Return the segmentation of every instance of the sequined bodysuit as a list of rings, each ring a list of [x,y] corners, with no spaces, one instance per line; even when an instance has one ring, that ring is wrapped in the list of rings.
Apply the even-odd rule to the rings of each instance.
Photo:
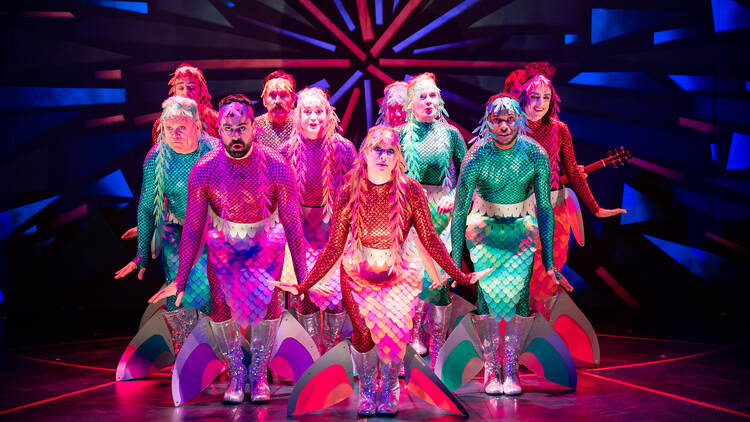
[[[300,221],[299,201],[294,173],[279,153],[263,145],[254,143],[249,156],[237,160],[228,157],[222,148],[216,149],[198,161],[191,174],[188,189],[188,206],[177,280],[178,292],[185,290],[186,276],[193,263],[206,228],[206,218],[211,215],[213,226],[205,235],[208,248],[208,275],[211,291],[212,319],[218,322],[233,317],[252,324],[261,310],[265,311],[266,319],[277,319],[281,312],[278,301],[270,299],[279,293],[266,283],[270,279],[279,280],[284,244],[284,233],[288,242],[297,276],[302,279],[306,273],[303,237]],[[284,230],[280,233],[274,232],[273,215],[277,213]],[[236,312],[241,312],[244,318],[239,318]]]
[[[138,225],[138,247],[136,257],[133,261],[142,269],[148,265],[149,256],[162,252],[162,264],[167,284],[171,283],[176,276],[178,265],[180,240],[186,212],[188,179],[191,170],[199,158],[218,146],[219,140],[205,136],[204,132],[196,150],[186,154],[177,153],[165,141],[153,146],[147,154],[143,166],[143,180],[137,215]],[[201,309],[206,312],[210,311],[208,285],[205,273],[206,258],[204,250],[195,268],[190,274],[191,288],[186,293],[183,304]],[[174,298],[168,298],[167,311],[175,310]],[[157,250],[152,252],[152,244]]]
[[[357,153],[352,142],[336,134],[330,146],[330,153],[327,152],[326,142],[323,138],[311,140],[302,136],[300,138],[301,144],[296,152],[297,157],[291,157],[294,149],[290,141],[281,146],[280,152],[296,170],[300,200],[303,212],[302,225],[307,245],[307,264],[310,269],[323,249],[328,239],[331,227],[331,213],[325,209],[326,161],[330,160],[331,202],[345,181],[345,175],[351,168]],[[328,309],[335,313],[342,312],[339,275],[337,271],[332,276],[330,283],[338,292],[334,295],[326,297],[312,293],[299,303],[300,313],[304,315],[316,312],[318,308]]]
[[[353,326],[353,343],[356,350],[366,352],[376,344],[380,347],[383,336],[398,339],[401,357],[412,328],[411,320],[417,300],[416,296],[421,289],[421,268],[417,265],[413,280],[404,280],[405,284],[413,282],[413,295],[405,293],[393,298],[393,302],[363,301],[353,296],[361,293],[362,283],[369,283],[376,291],[380,283],[387,283],[365,269],[349,275],[353,268],[362,268],[363,262],[355,262],[351,265],[345,265],[347,257],[343,258],[341,268],[341,285],[343,302]],[[433,227],[426,198],[420,184],[413,179],[407,177],[405,189],[404,230],[402,234],[405,239],[412,226],[427,250],[436,262],[461,284],[468,284],[471,276],[464,274],[454,263]],[[351,230],[352,212],[348,203],[351,186],[346,184],[338,194],[335,203],[330,237],[320,257],[298,288],[301,295],[305,293],[326,274],[346,250],[347,256],[353,256],[354,242],[346,242]],[[366,188],[360,200],[365,204],[360,237],[362,247],[370,250],[387,251],[391,246],[390,218],[392,181],[381,185],[377,185],[365,180]],[[374,339],[370,331],[386,332]],[[385,318],[385,306],[389,310],[388,315],[393,314],[391,319]],[[388,354],[379,350],[381,358]],[[387,335],[394,332],[398,335]],[[399,353],[399,349],[391,352]],[[395,290],[400,286],[394,285]]]
[[[201,114],[202,126],[202,130],[210,136],[219,139],[218,126],[218,112],[209,107],[198,105],[202,109]],[[160,119],[157,119],[152,126],[152,143],[156,144],[158,141],[160,133],[159,129]]]
[[[256,137],[255,141],[261,143],[274,149],[278,149],[283,143],[289,140],[293,132],[293,117],[291,113],[283,124],[279,126],[273,124],[267,112],[257,118],[255,121],[256,128],[255,137]]]
[[[528,286],[535,247],[537,224],[542,250],[542,258],[545,268],[552,269],[552,242],[554,234],[554,220],[549,198],[549,161],[545,150],[530,138],[519,136],[514,146],[506,150],[499,149],[491,140],[481,141],[474,145],[465,158],[457,187],[451,232],[452,254],[455,262],[460,265],[463,246],[466,241],[476,271],[488,268],[494,269],[479,282],[478,314],[489,314],[498,319],[508,319],[516,314],[523,316],[528,314]],[[535,203],[529,204],[529,199],[535,191]],[[536,219],[533,209],[536,205]],[[477,194],[472,202],[475,189]]]
[[[425,123],[414,120],[412,122],[402,125],[397,128],[403,152],[407,165],[407,175],[415,179],[423,185],[427,192],[428,202],[432,221],[435,229],[444,242],[448,242],[449,232],[450,213],[440,214],[437,209],[438,202],[444,197],[454,195],[458,171],[466,153],[466,146],[457,128],[442,121],[437,121]],[[419,299],[428,301],[436,305],[447,305],[450,301],[446,286],[432,291],[427,287],[433,282],[426,271],[423,278],[423,289]],[[414,125],[412,135],[408,136],[407,130],[410,124]],[[445,277],[442,272],[440,276]]]
[[[567,175],[572,189],[594,215],[599,211],[599,207],[590,190],[588,184],[578,171],[570,132],[566,124],[553,117],[549,122],[543,124],[543,119],[527,122],[531,137],[544,147],[550,157],[551,181],[551,190],[561,190],[555,195],[561,198],[553,204],[555,219],[554,254],[554,261],[556,268],[561,268],[566,264],[571,227],[570,218],[578,219],[578,215],[570,215],[566,200],[567,195],[560,181],[563,175]],[[549,317],[553,298],[558,289],[557,280],[547,275],[538,257],[535,261],[530,284],[532,308],[541,312],[545,317]]]

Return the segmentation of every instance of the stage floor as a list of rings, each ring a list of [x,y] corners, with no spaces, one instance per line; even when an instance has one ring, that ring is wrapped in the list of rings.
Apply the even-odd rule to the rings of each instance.
[[[549,383],[535,375],[526,373],[521,377],[525,393],[519,397],[488,397],[481,392],[481,381],[479,377],[456,392],[469,411],[471,420],[574,421],[697,421],[740,420],[750,418],[750,367],[747,344],[714,344],[600,335],[602,363],[599,367],[579,368],[578,389],[574,393]],[[272,384],[272,402],[259,407],[249,403],[237,406],[222,405],[220,401],[226,380],[220,379],[187,405],[176,409],[172,404],[169,373],[158,374],[149,379],[115,383],[115,364],[130,338],[114,338],[24,347],[0,351],[0,420],[103,420],[173,421],[190,420],[286,420],[286,404],[291,388],[289,384]],[[444,413],[402,389],[400,412],[395,419],[412,421],[461,420],[459,416]],[[356,395],[334,407],[294,418],[298,420],[351,420],[356,418]]]

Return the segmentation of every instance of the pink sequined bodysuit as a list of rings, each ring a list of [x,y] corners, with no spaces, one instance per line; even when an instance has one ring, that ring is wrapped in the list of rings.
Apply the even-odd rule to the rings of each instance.
[[[469,284],[470,276],[463,273],[454,263],[434,229],[425,195],[420,184],[415,179],[407,178],[405,189],[406,205],[404,212],[404,226],[403,237],[406,238],[409,230],[414,227],[422,243],[433,258],[455,280],[462,284]],[[388,250],[391,246],[390,218],[392,181],[378,186],[365,180],[366,188],[360,200],[365,204],[361,233],[359,237],[363,247],[378,250]],[[334,206],[331,235],[319,259],[299,287],[300,294],[305,293],[324,276],[343,254],[351,228],[351,207],[347,206],[350,194],[350,185],[346,184],[338,194]],[[360,312],[359,305],[352,295],[352,277],[347,272],[342,261],[341,270],[341,285],[343,302],[353,326],[353,344],[357,351],[364,352],[370,350],[375,344],[367,324]],[[377,303],[383,314],[387,306],[390,312],[409,312],[413,313],[413,309],[403,309],[403,304]],[[415,280],[414,301],[421,288],[421,272],[415,272]],[[411,331],[411,316],[407,320],[408,327],[391,327],[390,330]],[[369,282],[376,285],[378,280],[373,280]]]
[[[187,212],[180,253],[179,269],[175,282],[179,292],[184,291],[186,278],[192,266],[206,230],[206,221],[210,213],[231,225],[246,226],[272,219],[272,214],[277,213],[283,227],[292,257],[296,276],[301,279],[306,275],[305,256],[300,218],[299,201],[294,173],[281,155],[267,146],[255,143],[248,157],[237,160],[228,157],[221,147],[209,153],[198,161],[190,174],[187,198]],[[212,319],[217,322],[226,320],[232,316],[224,294],[220,288],[216,270],[216,262],[211,256],[213,252],[208,238],[209,248],[208,277],[211,291]],[[243,272],[260,274],[254,285],[247,286],[252,289],[271,289],[264,283],[270,278],[280,276],[280,264],[278,274],[264,273],[264,268],[253,268],[262,264],[248,257],[241,262],[248,270]],[[275,319],[282,313],[277,301],[268,299],[266,319]],[[236,236],[234,228],[218,228],[224,231],[219,238],[227,237],[227,249],[241,241],[232,241]],[[264,252],[261,244],[259,248],[252,251],[260,260]],[[245,274],[234,274],[237,279],[247,278]],[[280,248],[283,256],[283,240]],[[273,224],[265,224],[266,229]],[[275,290],[272,297],[279,293]],[[261,306],[257,303],[250,306]]]

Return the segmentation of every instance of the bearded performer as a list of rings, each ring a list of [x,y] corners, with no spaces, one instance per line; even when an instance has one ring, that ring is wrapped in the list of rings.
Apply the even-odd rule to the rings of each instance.
[[[293,294],[303,294],[322,279],[341,258],[341,286],[343,302],[354,329],[351,352],[359,375],[360,391],[357,410],[360,416],[396,415],[400,395],[398,374],[412,328],[414,312],[422,286],[422,266],[412,247],[405,240],[412,226],[428,252],[454,279],[463,284],[476,283],[485,273],[464,274],[453,262],[433,226],[427,201],[421,185],[405,175],[405,162],[400,150],[396,130],[383,126],[375,126],[369,130],[360,154],[355,161],[350,180],[339,191],[334,206],[331,233],[324,250],[305,280],[298,285],[287,283],[274,283]],[[378,360],[380,360],[381,387],[379,397],[376,401],[376,385]],[[440,285],[438,281],[430,286],[437,289]]]
[[[315,87],[303,89],[299,94],[297,106],[293,113],[294,131],[289,141],[281,146],[280,151],[296,173],[302,214],[302,226],[306,241],[308,269],[312,267],[325,245],[331,230],[331,216],[336,193],[345,181],[345,175],[351,168],[356,155],[356,149],[352,143],[337,133],[339,120],[324,91]],[[345,317],[340,291],[339,272],[334,270],[325,281],[337,291],[333,296],[323,296],[313,292],[297,303],[298,320],[310,335],[322,354],[338,342]],[[324,309],[322,331],[320,309]]]
[[[159,121],[159,141],[150,149],[143,163],[143,180],[138,209],[138,247],[136,257],[116,273],[115,278],[119,279],[139,268],[138,278],[142,279],[150,257],[162,256],[161,262],[167,284],[171,284],[177,274],[180,246],[186,213],[188,176],[195,163],[211,150],[218,146],[219,140],[210,137],[203,132],[197,104],[189,98],[174,96],[165,100],[162,105],[163,111]],[[168,298],[163,316],[170,330],[175,356],[197,321],[196,308],[205,314],[210,312],[208,284],[205,272],[206,266],[206,251],[201,251],[200,257],[189,275],[190,283],[181,305],[176,306],[174,298]]]
[[[407,114],[405,108],[407,101],[407,96],[408,84],[403,81],[397,81],[387,85],[384,89],[384,98],[380,105],[379,116],[376,124],[391,127],[396,127],[405,123]]]
[[[549,78],[538,73],[525,83],[520,99],[520,103],[527,117],[528,134],[546,150],[550,160],[552,200],[555,220],[554,263],[556,268],[562,268],[566,263],[571,224],[566,201],[566,191],[560,179],[566,175],[573,190],[591,212],[599,218],[604,218],[627,212],[623,209],[605,209],[599,207],[590,190],[585,178],[581,173],[575,157],[570,132],[566,124],[558,119],[559,99]],[[570,292],[573,288],[564,277],[558,282],[554,278],[550,278],[542,267],[541,260],[539,256],[535,259],[531,285],[532,308],[549,318],[553,299],[560,285]]]
[[[282,70],[276,70],[264,78],[264,86],[261,96],[263,104],[267,111],[255,120],[256,130],[256,141],[277,150],[284,143],[288,141],[294,132],[292,112],[296,98],[296,83],[293,77]]]
[[[177,304],[183,299],[189,281],[187,277],[198,253],[203,236],[209,252],[207,269],[211,298],[211,328],[221,355],[230,375],[230,383],[224,395],[224,402],[242,403],[245,392],[245,382],[249,378],[252,403],[262,403],[270,401],[270,391],[266,378],[267,368],[282,310],[278,300],[279,291],[267,283],[280,277],[285,241],[289,244],[297,276],[302,280],[306,273],[298,194],[294,172],[279,153],[264,145],[254,142],[253,116],[250,100],[243,95],[229,95],[220,102],[220,131],[224,148],[215,150],[198,161],[190,175],[188,190],[188,207],[176,281],[150,299],[153,303],[163,297],[177,295]],[[247,369],[242,362],[240,326],[252,329],[250,343],[252,361]],[[206,230],[206,218],[211,221]],[[282,227],[274,223],[280,219]]]
[[[466,152],[466,146],[457,128],[445,122],[446,112],[434,75],[430,73],[423,73],[409,81],[407,95],[408,122],[398,128],[401,145],[406,164],[406,174],[418,181],[426,191],[433,226],[444,242],[448,240],[450,234],[448,229],[454,198],[454,187],[457,176],[457,172]],[[430,363],[433,370],[440,350],[445,340],[450,313],[451,302],[448,290],[445,286],[435,290],[428,289],[433,277],[444,278],[444,273],[439,273],[433,262],[426,256],[417,238],[412,234],[415,246],[424,260],[425,271],[423,279],[423,289],[417,309],[415,321],[412,345],[417,352],[423,355],[426,351],[421,341],[420,331],[425,312],[425,302],[430,302],[428,317]],[[430,268],[434,270],[430,276]]]
[[[521,388],[517,372],[520,350],[533,319],[529,315],[529,284],[536,245],[537,231],[540,239],[543,264],[549,276],[554,279],[558,273],[552,259],[552,245],[554,226],[554,218],[549,198],[550,174],[548,157],[543,148],[525,134],[525,117],[517,100],[507,93],[501,93],[490,98],[480,125],[478,138],[464,160],[458,183],[451,231],[452,253],[455,263],[460,264],[465,241],[476,270],[495,268],[479,282],[477,312],[473,319],[482,348],[485,368],[484,387],[487,394],[521,394]],[[507,321],[504,337],[500,337],[498,323],[502,320]]]

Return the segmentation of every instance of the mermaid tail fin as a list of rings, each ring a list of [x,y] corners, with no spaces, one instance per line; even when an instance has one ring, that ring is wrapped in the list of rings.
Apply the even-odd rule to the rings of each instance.
[[[287,379],[298,382],[307,369],[316,361],[320,358],[320,354],[314,341],[297,320],[287,310],[282,313],[280,326],[276,335],[274,346],[271,353],[271,359],[268,366],[275,374]]]
[[[576,239],[577,243],[581,246],[585,246],[585,234],[583,221],[580,204],[576,195],[571,188],[566,188],[566,205],[568,210],[572,233]]]
[[[573,359],[565,343],[548,322],[540,314],[534,313],[534,320],[521,350],[520,363],[535,373],[556,384],[575,390],[577,386],[577,374]]]
[[[121,357],[117,367],[116,376],[117,381],[129,380],[144,377],[152,373],[165,368],[174,362],[175,358],[172,341],[169,329],[161,313],[157,311],[139,330],[129,344]]]
[[[573,357],[580,360],[597,365],[600,363],[600,350],[598,340],[596,334],[592,325],[583,313],[576,305],[568,294],[560,288],[557,294],[557,298],[552,306],[550,314],[549,323],[566,344]]]
[[[200,317],[199,322],[188,337],[175,361],[172,376],[172,394],[175,406],[180,406],[198,394],[211,384],[214,380],[224,369],[224,365],[217,356],[215,350],[217,350],[211,329],[209,325],[210,321],[205,317]]]
[[[438,355],[434,373],[445,385],[450,391],[454,391],[473,379],[483,366],[482,349],[471,318],[463,318],[448,337]]]
[[[405,372],[405,383],[407,388],[411,393],[429,403],[449,412],[463,415],[468,417],[468,412],[457,398],[435,374],[426,363],[414,350],[411,346],[407,345],[404,358]]]
[[[314,411],[329,407],[347,398],[354,392],[353,385],[353,369],[352,358],[349,350],[350,340],[343,340],[318,359],[302,374],[291,393],[288,400],[287,415],[290,416]]]

